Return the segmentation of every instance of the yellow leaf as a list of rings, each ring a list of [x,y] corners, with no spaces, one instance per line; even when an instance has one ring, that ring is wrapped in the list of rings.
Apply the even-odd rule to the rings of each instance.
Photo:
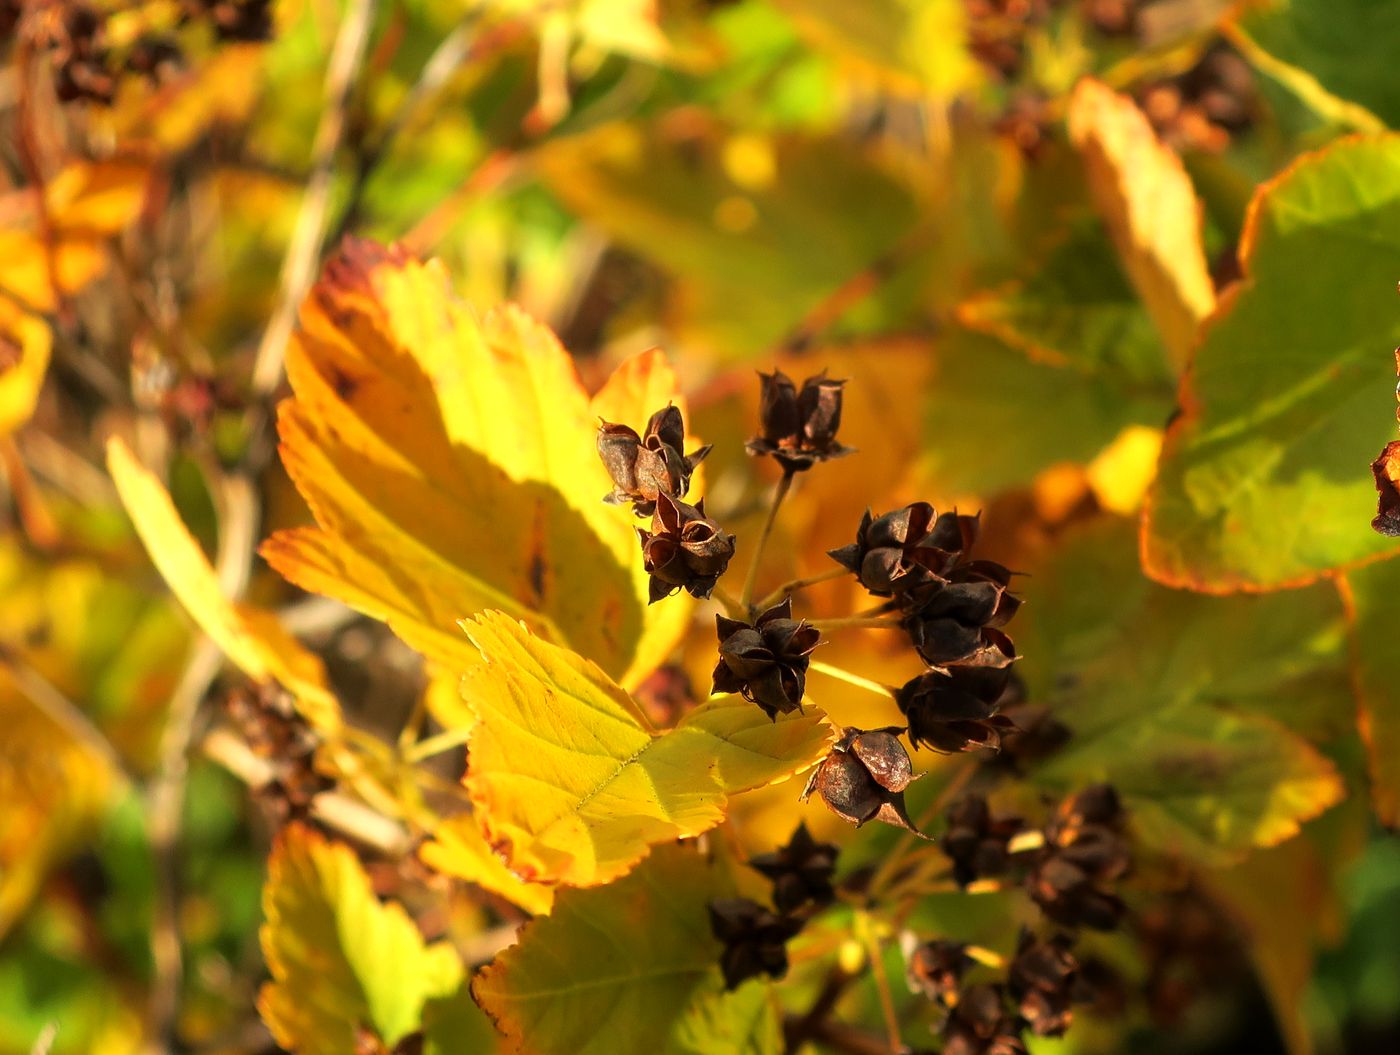
[[[87,838],[114,785],[116,777],[106,758],[25,697],[4,667],[0,665],[0,805],[0,939],[37,893],[52,864]]]
[[[283,629],[275,614],[246,605],[234,603],[224,596],[213,568],[180,519],[169,494],[154,475],[142,466],[122,440],[113,436],[107,447],[108,466],[123,502],[154,564],[186,610],[235,665],[257,680],[275,680],[296,698],[298,709],[317,730],[329,736],[339,731],[341,722],[338,702],[328,687],[322,661]]]
[[[597,422],[569,357],[551,332],[512,306],[479,317],[452,296],[441,264],[416,262],[402,250],[351,240],[302,307],[302,328],[290,345],[286,369],[295,395],[280,412],[283,462],[315,515],[317,526],[281,532],[263,544],[265,558],[291,581],[387,621],[405,641],[450,669],[461,669],[472,660],[456,621],[486,607],[501,608],[622,677],[670,651],[682,630],[683,617],[659,605],[647,611],[645,580],[630,512],[601,502],[611,485],[595,451]],[[669,372],[653,361],[635,366],[607,401],[634,427],[641,427]]]
[[[627,872],[652,844],[703,832],[724,820],[727,795],[779,782],[814,764],[828,749],[832,733],[819,710],[771,721],[754,705],[732,698],[703,705],[688,713],[675,729],[658,735],[649,729],[637,704],[593,663],[539,638],[502,612],[486,612],[463,625],[480,654],[465,676],[463,693],[478,719],[469,743],[468,789],[490,843],[504,853],[512,871],[528,880],[586,886],[605,883]]]
[[[1201,209],[1179,156],[1158,140],[1148,121],[1130,98],[1117,94],[1099,81],[1086,78],[1078,84],[1070,99],[1068,118],[1071,137],[1084,158],[1091,192],[1128,273],[1180,371],[1189,359],[1199,322],[1214,308],[1215,296],[1201,238]]]
[[[26,422],[32,414],[42,385],[49,360],[52,340],[49,328],[42,320],[24,313],[0,300],[0,437],[7,435]],[[0,243],[0,254],[4,247]]]
[[[399,903],[380,903],[362,866],[349,847],[328,840],[296,823],[283,830],[272,853],[262,900],[266,921],[261,931],[262,948],[273,979],[260,990],[258,1009],[278,1043],[298,1055],[341,1055],[358,1050],[357,1035],[362,1025],[375,1033],[387,1048],[420,1027],[425,1002],[452,994],[461,984],[464,969],[454,949],[444,941],[429,946]]]
[[[92,164],[80,162],[71,163],[49,182],[44,190],[45,206],[51,222],[62,237],[82,235],[106,237],[120,232],[136,217],[144,201],[149,173],[147,165],[128,161],[111,160]]]
[[[434,831],[434,839],[421,847],[420,856],[429,867],[475,884],[510,901],[533,915],[545,914],[550,911],[554,898],[553,887],[541,884],[526,882],[514,874],[486,842],[475,816],[463,815],[443,821]]]

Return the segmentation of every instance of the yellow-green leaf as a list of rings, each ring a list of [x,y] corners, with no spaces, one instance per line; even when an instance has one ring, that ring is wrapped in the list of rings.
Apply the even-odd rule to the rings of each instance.
[[[733,886],[722,865],[699,854],[692,846],[661,847],[632,874],[604,888],[562,891],[552,914],[526,925],[517,943],[479,973],[471,988],[477,1000],[505,1035],[533,1055],[609,1055],[622,1050],[668,1055],[761,1055],[781,1050],[779,1025],[765,986],[753,982],[734,993],[724,993],[717,967],[720,947],[708,928],[707,902],[732,894]]]
[[[351,241],[331,264],[303,307],[302,326],[288,351],[287,371],[295,396],[281,406],[282,460],[316,517],[317,526],[280,532],[263,545],[264,556],[285,576],[307,589],[332,596],[387,622],[411,645],[453,670],[470,660],[456,621],[488,606],[508,611],[622,677],[640,676],[675,644],[678,614],[661,606],[646,610],[646,586],[630,512],[601,502],[611,486],[594,448],[597,422],[568,355],[551,332],[512,306],[479,317],[452,295],[440,264],[417,262],[401,250]],[[668,387],[677,405],[673,384],[636,385],[637,405],[611,404],[635,428],[657,407],[641,403]],[[640,370],[657,379],[671,374],[654,352]]]
[[[1179,371],[1187,363],[1200,321],[1214,308],[1215,296],[1201,238],[1202,210],[1179,157],[1157,139],[1146,117],[1128,97],[1117,94],[1097,80],[1081,80],[1070,99],[1068,118],[1071,137],[1084,157],[1090,190],[1126,269]]]
[[[272,852],[263,900],[266,919],[261,932],[262,949],[273,979],[259,993],[259,1011],[279,1044],[298,1055],[342,1055],[357,1050],[356,1038],[361,1028],[369,1029],[389,1047],[420,1028],[425,1001],[454,994],[462,982],[463,966],[455,950],[445,942],[428,945],[401,905],[378,901],[362,866],[348,846],[330,842],[301,824],[285,828]]]
[[[508,900],[532,914],[545,914],[553,904],[554,890],[552,886],[524,881],[511,871],[485,840],[476,817],[469,814],[450,818],[440,823],[433,831],[433,839],[422,846],[420,856],[425,864],[441,872],[473,883]]]
[[[122,440],[114,436],[107,445],[108,467],[123,502],[151,558],[167,584],[197,624],[239,668],[256,680],[275,680],[295,697],[299,711],[323,733],[332,734],[340,728],[339,703],[329,689],[321,659],[294,639],[272,613],[230,601],[223,592],[212,566],[181,520],[167,491],[153,474],[141,465]]]
[[[1360,730],[1367,749],[1373,805],[1381,821],[1392,828],[1400,824],[1400,674],[1395,661],[1400,640],[1400,623],[1397,619],[1396,599],[1400,596],[1400,560],[1392,559],[1352,570],[1339,579],[1347,609],[1352,641],[1355,688],[1359,697]]]
[[[467,671],[462,690],[478,721],[471,734],[467,786],[490,843],[503,852],[513,872],[526,879],[583,886],[604,883],[624,873],[656,843],[701,833],[724,820],[727,795],[782,781],[815,763],[826,752],[832,735],[819,710],[771,721],[754,705],[733,697],[703,705],[688,713],[673,731],[653,733],[636,703],[594,663],[541,639],[501,612],[488,612],[463,625],[480,654]]]

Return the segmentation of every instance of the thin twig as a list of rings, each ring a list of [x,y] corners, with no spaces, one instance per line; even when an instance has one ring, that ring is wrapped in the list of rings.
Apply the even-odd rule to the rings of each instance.
[[[882,956],[882,951],[869,917],[861,915],[859,919],[858,927],[865,944],[886,1030],[890,1053],[899,1053],[905,1051],[888,978]]]
[[[781,602],[784,598],[814,585],[848,576],[852,573],[846,567],[838,567],[828,571],[807,577],[790,580],[782,584],[762,599],[755,603],[755,608],[759,611],[763,611]]]
[[[883,618],[865,615],[810,621],[810,625],[824,631],[840,629],[901,629],[904,625],[899,619]]]
[[[979,770],[978,759],[968,758],[962,762],[961,766],[930,804],[916,818],[914,828],[921,831],[946,808],[953,798],[963,790]],[[898,868],[909,851],[915,844],[915,836],[908,832],[902,833],[898,842],[873,875],[867,887],[869,898],[873,901],[884,895],[888,886],[893,880]]]
[[[715,587],[711,594],[711,598],[717,601],[726,609],[726,613],[730,618],[743,620],[749,615],[742,603],[720,587]]]
[[[774,490],[767,518],[756,544],[740,598],[740,604],[747,615],[752,613],[750,606],[760,569],[763,553],[773,528],[780,507],[791,486],[795,474],[786,470]]]
[[[325,104],[313,143],[313,164],[281,273],[279,302],[260,342],[251,377],[251,388],[256,395],[269,396],[280,384],[285,351],[298,307],[310,286],[319,258],[325,231],[336,158],[346,123],[346,114],[356,75],[364,58],[377,6],[376,0],[349,0],[333,47],[324,85]]]
[[[37,670],[19,656],[13,648],[7,645],[0,649],[0,668],[8,672],[16,688],[47,717],[76,741],[82,744],[103,760],[122,783],[130,785],[131,778],[118,754],[107,738],[81,709]]]

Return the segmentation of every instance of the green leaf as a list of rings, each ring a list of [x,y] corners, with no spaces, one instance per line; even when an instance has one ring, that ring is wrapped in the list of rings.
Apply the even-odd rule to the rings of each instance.
[[[1394,72],[1394,42],[1400,38],[1400,6],[1385,0],[1276,0],[1244,6],[1233,24],[1248,52],[1263,52],[1263,70],[1276,75],[1287,85],[1301,87],[1306,100],[1314,103],[1316,95],[1274,64],[1281,63],[1300,72],[1326,92],[1357,104],[1391,126],[1400,125],[1400,83]]]
[[[662,1055],[760,1055],[781,1051],[780,1027],[765,985],[752,982],[727,995],[717,968],[721,945],[711,936],[706,906],[711,899],[732,895],[733,886],[722,865],[684,844],[658,848],[644,864],[616,883],[596,889],[561,891],[552,914],[529,923],[521,932],[517,943],[480,972],[472,984],[473,995],[504,1034],[533,1055],[609,1055],[622,1049]]]
[[[1128,385],[1121,369],[1109,372],[1038,362],[994,339],[955,328],[942,335],[936,350],[938,369],[928,397],[926,445],[922,468],[936,487],[947,493],[988,495],[1031,482],[1040,471],[1061,462],[1088,463],[1126,428],[1133,425],[1160,426],[1170,413],[1171,396],[1161,385]]]
[[[1059,792],[1094,781],[1111,781],[1123,795],[1147,844],[1214,863],[1229,861],[1251,847],[1276,844],[1297,832],[1299,824],[1341,799],[1344,789],[1333,764],[1306,738],[1331,739],[1350,724],[1349,688],[1340,653],[1341,611],[1334,592],[1324,587],[1270,595],[1213,598],[1163,588],[1144,580],[1135,568],[1132,528],[1124,521],[1102,521],[1068,539],[1049,566],[1037,569],[1027,583],[1024,622],[1017,620],[1032,698],[1044,701],[1073,732],[1070,742],[1031,774],[1032,783]]]
[[[1400,596],[1400,561],[1389,560],[1349,571],[1340,583],[1347,601],[1352,638],[1356,688],[1359,696],[1361,732],[1366,745],[1370,770],[1372,802],[1383,824],[1393,827],[1400,823],[1400,675],[1395,662],[1400,636],[1400,622],[1397,618],[1396,598]]]
[[[486,612],[463,625],[481,656],[464,677],[463,694],[477,718],[469,743],[470,762],[466,782],[489,842],[504,853],[512,871],[525,880],[583,885],[602,884],[625,873],[653,844],[703,832],[724,820],[727,795],[779,782],[814,764],[829,748],[831,729],[816,709],[770,721],[758,707],[732,696],[691,710],[675,729],[657,735],[650,730],[638,705],[592,662],[534,636],[521,624],[498,612]]]
[[[1349,139],[1301,160],[1255,196],[1240,247],[1244,278],[1208,325],[1182,392],[1182,414],[1169,432],[1146,514],[1142,554],[1147,573],[1165,583],[1211,592],[1293,586],[1312,581],[1325,572],[1396,550],[1396,543],[1370,530],[1376,497],[1367,466],[1394,433],[1394,380],[1392,348],[1400,339],[1400,307],[1393,292],[1400,269],[1400,136]]]
[[[543,146],[535,155],[542,177],[568,208],[637,254],[656,263],[680,280],[676,322],[725,357],[739,358],[771,348],[827,296],[899,242],[916,220],[911,196],[855,147],[796,139],[770,141],[751,136],[726,140],[714,130],[698,137],[657,127],[614,124]]]
[[[358,859],[347,846],[331,842],[306,827],[292,824],[281,833],[269,862],[269,878],[264,890],[265,923],[261,932],[262,948],[272,977],[259,994],[259,1011],[279,1044],[299,1055],[342,1055],[355,1049],[358,1030],[369,1029],[389,1047],[420,1027],[425,1001],[454,993],[463,981],[463,967],[454,949],[446,943],[427,944],[400,904],[379,902]]]
[[[1038,260],[1025,278],[977,296],[959,307],[958,318],[967,327],[995,337],[1030,356],[1034,361],[1113,379],[1165,399],[1171,398],[1175,386],[1162,343],[1148,314],[1123,273],[1101,223],[1077,225],[1043,260]]]

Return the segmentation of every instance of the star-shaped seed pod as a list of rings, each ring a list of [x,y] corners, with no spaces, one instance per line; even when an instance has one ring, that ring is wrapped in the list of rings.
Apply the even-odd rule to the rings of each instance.
[[[844,381],[827,378],[825,371],[803,381],[800,391],[782,371],[776,370],[771,374],[760,374],[760,434],[749,440],[746,446],[751,454],[773,456],[788,474],[808,470],[816,463],[851,453],[852,449],[839,444],[835,438],[840,422]]]
[[[971,549],[978,532],[978,517],[959,516],[955,511],[939,515],[929,503],[918,502],[875,518],[867,508],[858,527],[855,543],[828,552],[829,556],[854,573],[869,592],[878,596],[892,596],[936,577],[941,577],[954,568],[963,554]]]
[[[1013,816],[994,818],[986,799],[979,795],[966,795],[951,805],[945,815],[947,826],[939,846],[951,862],[955,881],[964,887],[979,879],[999,876],[1005,873],[1010,862],[1009,843],[1013,837],[1025,830],[1023,820]]]
[[[674,405],[669,405],[651,416],[642,435],[626,425],[601,421],[597,438],[598,453],[614,484],[614,489],[603,500],[613,504],[632,503],[634,514],[650,517],[655,511],[658,495],[665,494],[678,499],[686,495],[694,469],[712,449],[707,445],[687,456],[682,454],[684,439],[684,425],[681,413]]]
[[[920,835],[908,816],[904,801],[904,789],[915,779],[908,753],[895,735],[903,731],[899,726],[867,731],[848,727],[830,753],[815,769],[800,798],[805,802],[815,790],[834,813],[859,827],[871,819],[877,819]]]
[[[999,986],[982,984],[969,988],[953,1008],[943,1027],[943,1055],[1026,1055],[1026,1049],[1020,1035],[1021,1023],[1006,1010],[1004,990]]]
[[[833,844],[816,842],[804,823],[799,825],[786,845],[771,853],[760,855],[749,860],[749,865],[769,879],[773,886],[773,903],[780,912],[788,913],[807,905],[819,908],[831,903],[836,898],[832,882],[838,850]]]
[[[908,976],[911,989],[921,992],[930,1000],[949,1006],[956,1004],[962,977],[976,962],[966,951],[967,947],[965,943],[942,940],[932,940],[918,945],[909,957]]]
[[[712,932],[724,946],[720,964],[727,988],[733,990],[749,978],[765,975],[776,979],[785,976],[788,966],[786,942],[802,930],[803,921],[774,913],[746,897],[713,900],[708,907]]]
[[[1117,795],[1111,785],[1094,785],[1064,800],[1044,831],[1044,842],[1025,881],[1027,892],[1049,918],[1066,927],[1084,926],[1101,930],[1114,930],[1123,914],[1125,905],[1108,886],[1128,872],[1132,860],[1123,830],[1126,818]]]
[[[996,666],[998,651],[1009,658],[1016,655],[1009,639],[995,632],[1010,620],[1019,608],[1019,598],[1009,592],[1010,571],[990,561],[977,561],[958,566],[947,579],[932,578],[900,595],[901,620],[921,658],[933,666],[969,661]]]
[[[649,603],[653,603],[683,588],[698,598],[708,598],[734,553],[734,537],[705,515],[702,502],[693,506],[659,493],[650,531],[638,529],[645,569],[651,577],[649,588]]]
[[[778,714],[801,709],[810,654],[820,642],[820,631],[804,622],[791,619],[791,598],[765,611],[752,624],[716,615],[720,658],[714,670],[712,693],[739,693],[759,706],[774,721]]]
[[[897,704],[908,720],[908,737],[916,751],[922,743],[939,752],[950,753],[987,747],[999,750],[1003,736],[1015,730],[1013,720],[997,712],[999,702],[1010,681],[1010,667],[958,665],[933,669],[906,682],[896,693]]]
[[[1019,939],[1017,953],[1009,965],[1007,983],[1011,997],[1017,1003],[1019,1012],[1034,1033],[1040,1036],[1062,1036],[1070,1025],[1079,969],[1077,961],[1070,951],[1074,939],[1061,933],[1047,940],[1036,939],[1028,930],[1023,930]]]

